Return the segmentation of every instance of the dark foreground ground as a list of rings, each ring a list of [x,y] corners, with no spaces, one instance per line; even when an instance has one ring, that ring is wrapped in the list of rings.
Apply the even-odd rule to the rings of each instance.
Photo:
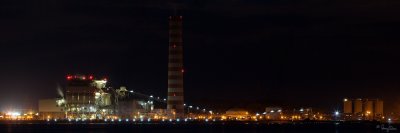
[[[22,122],[0,121],[0,133],[15,132],[19,132],[23,133],[30,132],[40,132],[77,133],[84,133],[88,132],[93,133],[148,133],[163,133],[167,132],[182,133],[240,133],[244,132],[247,133],[365,133],[386,132],[375,128],[378,123],[368,122],[306,122],[284,123],[276,124],[278,123],[256,122],[187,122],[173,123],[169,122],[142,123],[126,122],[110,122],[106,123],[100,122],[43,122],[34,121],[28,122]],[[399,128],[399,125],[393,125],[394,127]],[[395,133],[399,131],[391,131]]]

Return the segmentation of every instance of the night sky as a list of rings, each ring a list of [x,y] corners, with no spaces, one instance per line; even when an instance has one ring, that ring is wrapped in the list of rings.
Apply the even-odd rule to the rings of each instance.
[[[400,28],[400,2],[393,0],[337,0],[333,1],[313,0],[192,0],[178,1],[156,0],[1,0],[0,7],[0,108],[4,110],[12,108],[36,108],[37,99],[57,97],[56,84],[64,85],[66,74],[92,74],[109,79],[110,86],[117,87],[122,85],[139,92],[165,97],[167,93],[168,27],[168,16],[174,14],[174,7],[178,8],[178,14],[183,15],[184,33],[185,99],[187,103],[225,108],[250,106],[254,104],[277,106],[310,106],[328,110],[340,108],[343,97],[358,98],[383,98],[387,110],[400,111],[400,44],[399,36]]]

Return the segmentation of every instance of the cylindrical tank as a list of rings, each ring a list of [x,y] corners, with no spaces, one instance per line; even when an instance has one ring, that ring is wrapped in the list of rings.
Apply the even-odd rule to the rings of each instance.
[[[354,114],[360,114],[361,113],[362,115],[363,111],[363,104],[362,99],[355,99],[354,102]]]
[[[383,116],[383,101],[378,99],[377,99],[374,104],[375,105],[375,109],[374,110],[375,116],[379,117]]]
[[[346,98],[345,98],[343,102],[344,102],[343,105],[343,113],[348,114],[352,114],[353,112],[352,105],[352,101]]]

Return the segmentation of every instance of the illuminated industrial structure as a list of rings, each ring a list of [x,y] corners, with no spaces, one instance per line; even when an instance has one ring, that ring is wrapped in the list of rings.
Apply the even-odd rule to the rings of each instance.
[[[313,109],[310,107],[305,108],[294,109],[290,112],[292,112],[292,116],[291,119],[294,120],[298,120],[311,119],[309,120],[315,119]],[[289,114],[288,112],[287,114]]]
[[[65,96],[64,101],[59,102],[60,106],[64,105],[67,118],[83,118],[92,119],[104,117],[100,115],[99,110],[101,109],[103,113],[105,112],[109,113],[113,113],[110,107],[111,103],[111,95],[106,87],[107,79],[95,79],[93,75],[88,76],[84,75],[68,75],[67,78],[67,83],[65,91]]]
[[[246,120],[250,119],[250,115],[248,111],[243,109],[237,108],[232,108],[234,109],[230,109],[226,111],[224,117],[226,117],[226,119],[231,120]]]
[[[282,116],[282,108],[280,107],[266,107],[265,112],[265,116],[267,120],[280,120]]]
[[[378,120],[383,119],[384,114],[383,113],[383,101],[379,99],[349,99],[345,98],[343,101],[343,107],[344,119],[351,120]]]
[[[155,115],[155,111],[164,113],[166,111],[154,110],[154,106],[152,96],[148,97],[145,95],[129,91],[123,86],[117,89],[106,86],[107,82],[107,79],[97,79],[93,76],[81,75],[68,75],[65,89],[62,93],[60,98],[52,99],[45,99],[39,100],[39,109],[40,119],[99,119],[122,118],[130,118],[139,117],[144,115],[147,117],[151,115]]]
[[[183,58],[182,35],[182,16],[170,16],[169,19],[169,29],[170,27],[169,36],[169,51],[168,74],[168,87],[167,110],[172,113],[174,117],[179,118],[184,117],[184,102],[183,79],[183,71],[184,73],[183,64]]]

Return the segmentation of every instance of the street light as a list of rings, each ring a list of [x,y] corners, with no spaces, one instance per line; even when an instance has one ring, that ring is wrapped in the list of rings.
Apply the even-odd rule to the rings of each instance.
[[[190,109],[194,107],[192,106],[188,106],[189,108],[188,109],[188,113],[190,117]]]
[[[339,115],[340,115],[339,111],[335,111],[334,113],[336,121],[337,120],[338,120]]]

